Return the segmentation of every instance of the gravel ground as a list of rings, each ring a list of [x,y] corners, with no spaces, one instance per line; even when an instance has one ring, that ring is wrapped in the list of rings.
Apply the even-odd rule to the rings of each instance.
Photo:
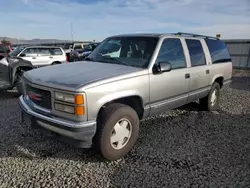
[[[141,127],[140,137],[133,151],[126,157],[114,162],[108,162],[91,152],[75,148],[54,140],[50,137],[33,130],[26,126],[20,124],[20,112],[14,92],[0,93],[0,187],[116,187],[230,187],[250,187],[250,71],[236,71],[230,88],[223,89],[221,100],[221,107],[219,111],[210,113],[199,111],[195,103],[143,121]]]

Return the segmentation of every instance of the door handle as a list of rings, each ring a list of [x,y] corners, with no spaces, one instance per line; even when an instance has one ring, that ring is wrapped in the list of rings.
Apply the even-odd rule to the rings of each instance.
[[[48,58],[52,58],[54,57],[50,57]]]
[[[206,70],[206,74],[209,74],[210,72],[210,70]]]
[[[190,78],[190,74],[188,73],[186,74],[185,75],[185,79],[186,79]]]
[[[32,59],[36,59],[34,56]]]

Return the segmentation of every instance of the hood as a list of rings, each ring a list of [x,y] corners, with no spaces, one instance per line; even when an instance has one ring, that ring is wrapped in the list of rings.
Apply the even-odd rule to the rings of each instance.
[[[131,67],[123,65],[106,63],[93,62],[89,61],[77,61],[79,62],[61,64],[59,65],[48,66],[36,69],[30,70],[32,71],[25,72],[24,76],[30,81],[35,84],[43,85],[60,89],[73,91],[81,86],[84,86],[88,84],[106,79],[113,77],[131,73],[142,70],[141,68]]]

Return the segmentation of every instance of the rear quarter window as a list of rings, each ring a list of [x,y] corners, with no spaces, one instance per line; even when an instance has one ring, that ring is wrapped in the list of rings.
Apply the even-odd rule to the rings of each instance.
[[[63,53],[61,49],[59,48],[51,48],[51,51],[52,55],[63,55]]]
[[[223,63],[231,61],[231,58],[228,50],[225,43],[220,40],[206,39],[205,40],[207,45],[211,56],[212,62],[212,64],[219,63]]]

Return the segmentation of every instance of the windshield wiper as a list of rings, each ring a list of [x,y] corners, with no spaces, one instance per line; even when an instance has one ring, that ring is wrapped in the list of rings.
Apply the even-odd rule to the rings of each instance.
[[[130,66],[130,65],[118,59],[110,57],[104,57],[104,59],[113,60],[120,64],[128,66]]]

